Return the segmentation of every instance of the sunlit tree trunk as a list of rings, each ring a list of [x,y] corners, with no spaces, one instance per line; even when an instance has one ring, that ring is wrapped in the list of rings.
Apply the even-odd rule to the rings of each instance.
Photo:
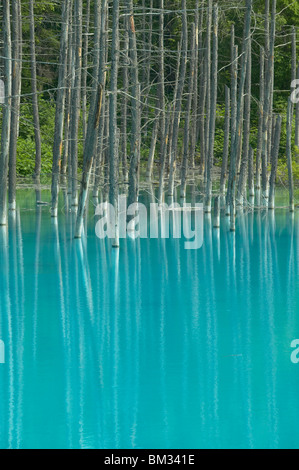
[[[11,115],[11,101],[12,85],[11,46],[11,35],[10,12],[10,0],[3,0],[3,34],[4,72],[5,94],[5,100],[3,108],[2,128],[1,139],[0,162],[0,225],[6,225],[7,221],[7,180],[9,156],[10,137]]]

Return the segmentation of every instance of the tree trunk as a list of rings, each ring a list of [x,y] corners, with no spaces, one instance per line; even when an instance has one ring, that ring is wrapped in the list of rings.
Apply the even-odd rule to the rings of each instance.
[[[55,122],[55,128],[53,148],[52,184],[51,193],[52,193],[51,206],[51,217],[57,217],[59,184],[59,178],[61,162],[63,139],[64,108],[65,106],[65,91],[67,67],[68,30],[69,24],[70,4],[70,0],[64,0],[62,7],[62,26],[60,44],[59,71],[58,86],[56,105]]]
[[[16,210],[16,169],[17,145],[19,130],[20,105],[21,85],[22,63],[22,22],[21,5],[20,0],[15,0],[12,4],[12,60],[12,104],[11,119],[10,142],[9,169],[9,210]],[[32,1],[30,0],[30,5]]]
[[[293,103],[289,97],[288,104],[287,113],[286,146],[287,165],[288,169],[289,194],[289,207],[291,212],[294,212],[294,184],[293,180],[292,157],[292,147],[291,149],[292,143],[291,141],[292,137],[292,123]]]
[[[270,181],[269,199],[268,206],[269,209],[274,209],[275,207],[275,183],[277,171],[278,158],[280,142],[281,131],[281,127],[282,121],[281,116],[277,116],[275,125],[274,140],[272,158]]]
[[[206,175],[207,183],[206,188],[205,211],[207,213],[211,212],[212,194],[212,174],[214,158],[214,147],[215,133],[216,115],[217,97],[218,75],[218,5],[216,4],[213,8],[213,53],[211,83],[211,90],[210,113],[209,136],[208,150],[207,157],[207,170]]]
[[[5,94],[5,98],[2,122],[1,144],[0,161],[0,226],[7,224],[7,215],[6,211],[7,207],[7,181],[9,157],[10,137],[11,113],[12,74],[11,57],[11,36],[10,13],[10,0],[3,0],[3,38],[4,72]]]
[[[180,122],[180,118],[182,105],[182,99],[185,80],[186,71],[187,55],[188,41],[187,20],[186,0],[182,0],[182,52],[180,74],[177,93],[174,112],[174,119],[172,139],[172,144],[170,162],[170,171],[169,176],[168,195],[173,198],[174,192],[174,179],[175,173],[176,155],[178,135]]]

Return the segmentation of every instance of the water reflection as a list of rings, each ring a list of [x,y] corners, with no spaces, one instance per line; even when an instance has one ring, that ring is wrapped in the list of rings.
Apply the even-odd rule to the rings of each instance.
[[[296,392],[298,370],[290,361],[290,342],[299,335],[298,307],[299,217],[283,211],[257,213],[240,211],[237,215],[237,231],[230,232],[226,217],[221,218],[221,229],[214,229],[210,215],[205,215],[204,246],[198,251],[184,249],[184,239],[122,240],[121,250],[113,250],[108,242],[95,237],[93,215],[85,223],[86,238],[73,240],[74,212],[65,210],[56,221],[50,219],[47,209],[38,206],[35,212],[18,212],[10,218],[9,229],[0,227],[0,337],[6,346],[6,364],[0,366],[0,448],[46,447],[99,448],[297,447],[296,426],[299,415],[299,405]]]

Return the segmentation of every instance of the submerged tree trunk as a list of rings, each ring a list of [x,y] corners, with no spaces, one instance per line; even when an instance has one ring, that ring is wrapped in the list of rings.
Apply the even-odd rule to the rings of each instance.
[[[266,81],[265,92],[263,116],[264,118],[263,122],[262,143],[262,151],[261,155],[262,165],[262,184],[263,200],[264,206],[267,202],[268,194],[268,155],[269,133],[269,123],[272,111],[271,107],[273,87],[272,82],[274,63],[274,49],[275,41],[276,19],[276,0],[273,0],[272,5],[271,31],[270,36],[269,51],[267,55],[268,41],[266,34],[266,70],[265,77]],[[267,18],[267,4],[266,2],[266,20]]]
[[[292,135],[292,121],[293,107],[293,103],[289,97],[288,104],[287,112],[286,135],[286,149],[287,163],[288,171],[289,193],[289,207],[291,212],[294,212],[294,183],[293,179],[292,158],[292,151],[291,147],[292,143],[291,141]]]
[[[114,235],[113,245],[115,248],[119,246],[118,207],[119,171],[118,172],[119,148],[119,143],[117,121],[117,93],[119,58],[119,0],[113,0],[113,18],[112,41],[111,57],[112,57],[110,85],[109,108],[109,160],[110,164],[109,197],[109,202],[114,207],[115,213]]]
[[[53,148],[52,184],[51,191],[52,196],[51,203],[51,217],[57,217],[59,184],[59,180],[61,161],[63,141],[63,130],[65,101],[65,91],[67,67],[68,30],[71,0],[64,0],[62,7],[62,25],[60,45],[59,70],[58,87],[56,103],[55,124],[55,128]]]
[[[138,193],[140,162],[140,86],[138,76],[138,61],[137,52],[136,33],[133,12],[133,0],[126,0],[129,32],[129,52],[131,64],[130,71],[132,86],[132,103],[131,101],[132,115],[131,130],[132,134],[131,141],[130,158],[129,181],[129,191],[128,200],[129,204],[136,202],[138,197]]]
[[[11,57],[11,35],[10,12],[10,0],[3,0],[3,40],[4,44],[3,48],[4,56],[4,72],[5,94],[5,98],[2,122],[1,144],[0,159],[0,225],[6,225],[7,221],[7,215],[6,211],[7,207],[7,185],[8,165],[9,157],[10,137],[11,111],[12,76]]]
[[[78,202],[77,197],[77,190],[78,182],[77,178],[78,166],[78,141],[79,125],[80,109],[81,95],[82,63],[82,0],[75,0],[74,5],[74,19],[73,23],[75,28],[74,47],[74,59],[73,63],[74,67],[74,86],[72,90],[71,97],[71,148],[72,170],[72,206],[77,206]]]
[[[184,199],[186,196],[186,189],[188,166],[189,161],[190,139],[190,127],[191,119],[192,103],[194,84],[195,53],[195,33],[196,29],[194,24],[192,24],[190,42],[191,55],[189,76],[188,93],[188,97],[186,110],[185,115],[184,137],[183,148],[183,155],[181,171],[181,180],[180,197]]]
[[[243,114],[244,90],[247,67],[247,61],[248,45],[250,33],[252,6],[252,0],[246,0],[246,5],[245,22],[243,43],[242,54],[241,69],[237,110],[236,120],[237,126],[234,140],[232,144],[231,166],[230,185],[230,204],[231,230],[235,230],[235,198],[236,176],[236,170],[237,156],[242,134],[242,129],[243,123],[241,117]]]
[[[216,4],[213,8],[213,58],[212,65],[211,88],[210,115],[209,134],[209,138],[207,158],[207,167],[206,178],[207,182],[206,187],[205,212],[211,212],[212,194],[212,173],[214,157],[214,147],[215,133],[216,113],[217,100],[218,70],[218,5]]]
[[[182,99],[185,80],[187,59],[188,38],[187,23],[187,19],[186,0],[182,0],[182,53],[180,74],[177,93],[174,112],[174,118],[172,140],[170,163],[169,183],[168,188],[168,195],[173,198],[174,192],[174,185],[175,167],[177,155],[176,155],[178,135],[179,129],[181,112],[182,104]]]
[[[270,185],[269,196],[268,208],[270,209],[274,209],[275,207],[275,183],[277,171],[278,158],[280,141],[281,131],[281,125],[282,121],[281,116],[277,116],[275,124],[274,140],[271,167]]]
[[[20,106],[21,83],[22,65],[22,24],[21,5],[20,0],[15,0],[12,4],[12,60],[12,103],[11,120],[10,143],[9,168],[9,210],[16,210],[16,169],[17,145],[19,130]]]
[[[222,165],[220,183],[220,195],[223,197],[225,194],[226,183],[227,177],[227,170],[228,162],[229,148],[230,138],[229,140],[230,132],[230,107],[231,103],[230,96],[230,90],[226,85],[225,90],[225,115],[224,138],[224,145],[223,150]]]

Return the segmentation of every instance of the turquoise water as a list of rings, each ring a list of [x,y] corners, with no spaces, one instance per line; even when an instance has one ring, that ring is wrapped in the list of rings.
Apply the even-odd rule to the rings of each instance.
[[[298,448],[299,388],[299,365],[292,364],[290,342],[299,336],[299,211],[293,217],[285,210],[278,210],[275,216],[265,213],[238,215],[236,234],[230,233],[224,217],[220,231],[212,230],[210,218],[205,217],[203,247],[197,251],[184,250],[184,240],[122,240],[120,250],[112,250],[109,243],[97,239],[94,232],[95,220],[91,213],[87,227],[87,240],[73,241],[73,214],[61,211],[56,224],[50,219],[48,207],[32,210],[23,210],[29,206],[33,209],[32,194],[24,193],[16,217],[9,220],[9,229],[0,229],[0,339],[5,342],[6,364],[0,364],[0,448]]]

